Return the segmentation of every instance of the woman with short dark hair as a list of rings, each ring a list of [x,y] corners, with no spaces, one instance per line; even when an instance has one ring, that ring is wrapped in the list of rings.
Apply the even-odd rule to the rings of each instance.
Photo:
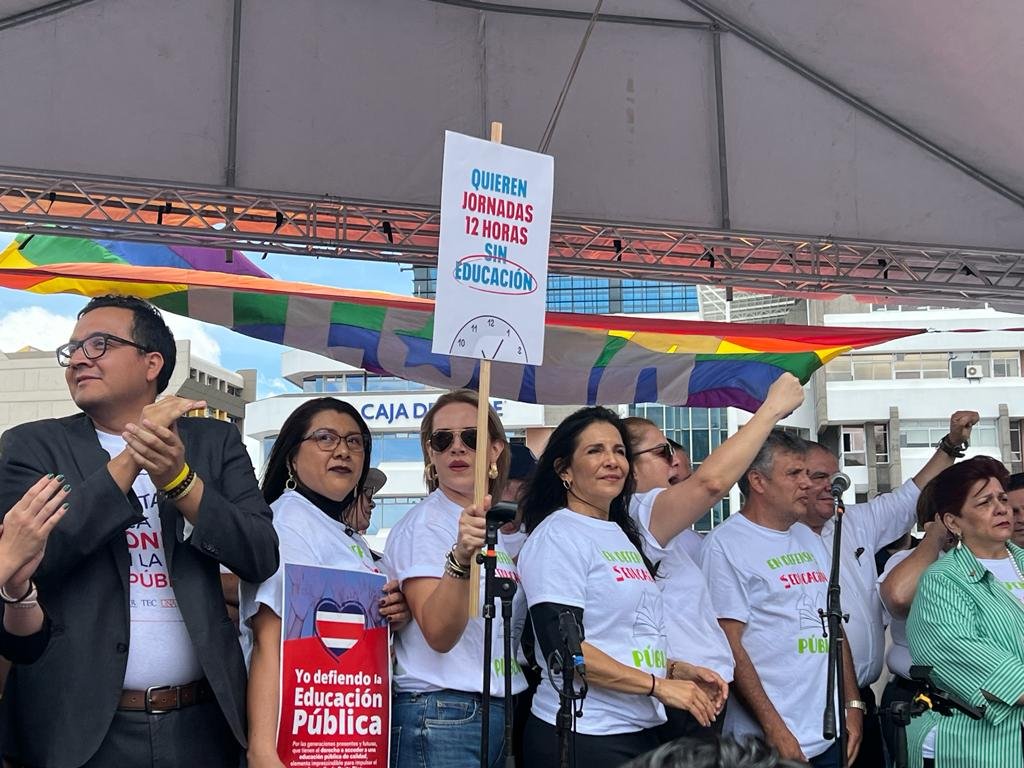
[[[363,526],[360,501],[370,467],[372,443],[369,429],[357,410],[346,401],[325,397],[304,402],[285,420],[270,455],[261,486],[274,514],[274,526],[280,540],[280,565],[277,573],[261,584],[241,584],[240,619],[249,668],[248,708],[249,720],[248,760],[250,768],[281,767],[276,748],[278,715],[283,593],[283,571],[287,562],[376,573],[381,572],[360,530]],[[408,620],[407,607],[395,581],[384,586],[380,612],[396,630]]]
[[[918,586],[907,623],[907,638],[914,664],[931,666],[934,683],[977,707],[985,706],[984,718],[976,721],[957,711],[945,717],[932,710],[913,720],[908,730],[910,765],[943,768],[1020,768],[1024,763],[1022,736],[1024,714],[1024,551],[1010,542],[1014,525],[1005,490],[1008,474],[1004,466],[993,458],[980,456],[958,463],[939,474],[923,490],[920,504],[929,516],[937,515],[956,540],[955,546],[925,572]]]

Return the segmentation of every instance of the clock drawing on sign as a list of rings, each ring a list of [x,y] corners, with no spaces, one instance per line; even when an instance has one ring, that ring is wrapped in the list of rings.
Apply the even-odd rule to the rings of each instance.
[[[449,353],[460,356],[494,360],[498,359],[509,362],[524,364],[528,362],[525,345],[517,330],[502,318],[490,315],[481,315],[470,320],[457,332]]]

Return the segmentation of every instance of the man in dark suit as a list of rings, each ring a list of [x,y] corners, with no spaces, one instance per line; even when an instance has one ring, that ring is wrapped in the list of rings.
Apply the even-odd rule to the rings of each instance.
[[[183,418],[188,411],[204,404],[171,396],[155,402],[169,380],[175,361],[175,341],[157,309],[137,298],[110,296],[93,299],[81,312],[69,343],[57,350],[71,395],[83,414],[29,423],[7,430],[0,440],[0,509],[8,509],[41,474],[60,471],[72,487],[69,511],[52,535],[35,579],[51,620],[51,642],[41,660],[12,670],[2,703],[7,726],[4,753],[18,764],[35,768],[120,767],[165,765],[236,766],[245,737],[245,671],[235,629],[225,610],[218,574],[221,563],[244,579],[258,583],[274,574],[279,560],[273,523],[235,426],[210,419]]]

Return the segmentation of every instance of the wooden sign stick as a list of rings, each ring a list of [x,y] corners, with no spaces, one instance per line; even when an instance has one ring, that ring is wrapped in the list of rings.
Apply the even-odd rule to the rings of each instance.
[[[474,504],[478,506],[482,504],[488,490],[488,476],[489,464],[488,457],[490,442],[488,431],[489,399],[491,372],[491,360],[481,358],[479,366],[477,426],[477,446],[474,469]],[[480,565],[475,556],[471,561],[470,570],[469,616],[473,617],[481,614],[479,582],[480,584]],[[502,140],[502,130],[503,126],[501,122],[492,122],[490,128],[490,141],[500,144]]]

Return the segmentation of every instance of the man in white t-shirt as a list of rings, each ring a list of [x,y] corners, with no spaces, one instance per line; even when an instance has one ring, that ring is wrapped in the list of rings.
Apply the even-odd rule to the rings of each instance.
[[[83,413],[24,424],[6,431],[0,443],[0,509],[8,509],[42,473],[62,473],[71,487],[68,512],[50,537],[35,579],[54,628],[47,652],[36,664],[16,667],[9,678],[2,704],[7,727],[3,753],[19,765],[139,768],[165,762],[169,765],[236,766],[245,740],[245,670],[235,628],[224,606],[219,575],[221,563],[248,581],[263,582],[278,566],[277,535],[236,426],[212,419],[185,418],[186,413],[205,404],[172,396],[154,402],[171,377],[176,353],[175,341],[157,309],[136,297],[106,296],[94,299],[81,311],[70,342],[56,351],[73,400]]]
[[[885,646],[885,634],[882,607],[876,587],[877,573],[874,556],[877,551],[913,528],[916,520],[916,505],[921,490],[934,477],[952,464],[958,451],[944,446],[961,446],[969,442],[972,427],[980,417],[974,411],[957,411],[950,417],[950,430],[926,465],[912,478],[890,493],[882,494],[865,503],[847,506],[843,518],[840,565],[841,603],[843,609],[850,617],[845,629],[854,662],[860,699],[867,704],[864,737],[856,768],[874,768],[884,762],[881,732],[871,685],[878,679],[882,671]],[[806,511],[799,519],[821,537],[831,558],[834,540],[834,504],[830,489],[830,478],[839,471],[838,459],[821,444],[811,442],[807,457],[807,467],[813,487]]]
[[[815,768],[840,765],[839,744],[822,738],[822,726],[826,697],[828,641],[824,636],[819,611],[826,608],[829,557],[818,536],[797,521],[810,502],[811,485],[806,464],[807,444],[799,438],[777,429],[771,433],[740,482],[745,501],[743,508],[710,533],[701,551],[701,564],[718,618],[732,649],[735,661],[734,696],[727,711],[725,731],[737,735],[761,735],[786,758],[809,760]],[[863,704],[859,701],[849,648],[844,643],[845,692],[838,700],[847,706],[848,756],[854,758],[861,737]]]

